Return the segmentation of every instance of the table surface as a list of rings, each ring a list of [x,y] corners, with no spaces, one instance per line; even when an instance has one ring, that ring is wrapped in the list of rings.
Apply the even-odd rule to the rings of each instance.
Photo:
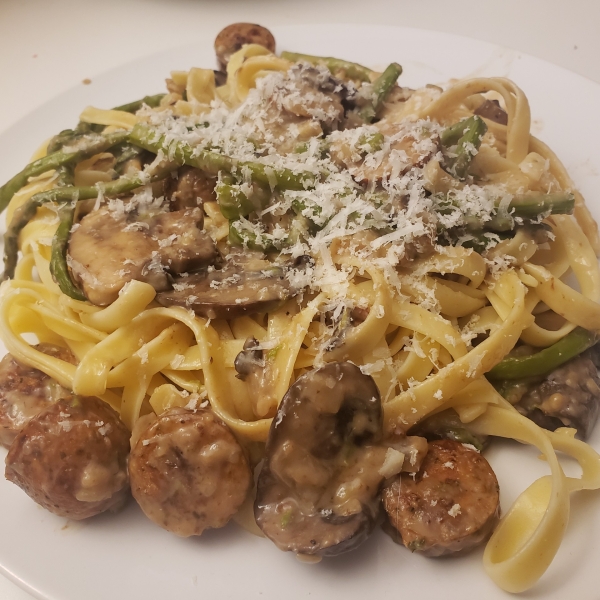
[[[348,23],[393,25],[419,28],[463,35],[508,47],[547,60],[600,83],[600,31],[600,2],[593,0],[505,0],[501,3],[466,0],[369,0],[368,5],[362,0],[106,0],[100,2],[83,0],[0,0],[0,73],[2,77],[2,92],[0,96],[0,134],[15,122],[51,98],[87,80],[93,81],[96,75],[137,58],[196,41],[205,36],[212,40],[216,32],[232,21],[258,22],[267,26],[306,23]],[[0,575],[0,597],[4,600],[31,600],[31,596]]]

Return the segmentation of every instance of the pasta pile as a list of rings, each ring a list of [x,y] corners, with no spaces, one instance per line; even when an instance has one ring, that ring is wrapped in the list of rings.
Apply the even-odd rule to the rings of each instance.
[[[331,361],[350,360],[375,379],[382,396],[386,432],[405,432],[433,414],[452,408],[471,432],[514,439],[540,449],[551,474],[530,484],[504,517],[485,548],[484,565],[490,577],[503,589],[516,593],[534,585],[555,556],[568,521],[570,492],[600,487],[600,457],[590,446],[574,438],[574,429],[543,430],[519,413],[484,376],[520,343],[539,349],[550,347],[578,327],[600,332],[600,275],[596,254],[600,248],[596,225],[556,154],[530,134],[530,112],[526,96],[512,81],[500,78],[480,78],[456,82],[445,91],[429,86],[385,103],[364,135],[383,134],[384,144],[390,139],[422,141],[415,127],[425,128],[436,144],[445,129],[472,116],[484,100],[496,100],[507,115],[507,125],[486,118],[487,131],[471,156],[469,184],[445,170],[437,150],[429,160],[413,165],[406,212],[416,203],[413,233],[394,237],[397,230],[373,230],[362,217],[337,234],[328,221],[329,238],[321,233],[268,251],[277,258],[311,255],[310,279],[304,292],[266,313],[241,315],[228,320],[204,318],[183,306],[161,306],[155,301],[156,291],[149,283],[131,280],[112,304],[102,307],[65,295],[51,274],[52,244],[59,222],[55,203],[42,204],[19,234],[20,257],[13,278],[2,283],[0,302],[0,336],[13,357],[44,372],[77,394],[100,397],[116,409],[130,430],[142,415],[176,406],[194,408],[205,401],[247,447],[262,448],[277,407],[291,383],[308,370]],[[179,160],[169,142],[181,140],[175,124],[209,123],[239,121],[249,103],[264,99],[297,62],[250,44],[231,56],[225,85],[216,85],[213,70],[201,69],[172,73],[169,91],[156,108],[143,108],[134,114],[119,110],[84,109],[80,121],[105,126],[104,133],[149,127],[164,146],[156,160]],[[423,203],[438,197],[472,201],[473,194],[488,199],[499,191],[505,209],[514,196],[573,192],[575,203],[573,214],[543,214],[539,219],[549,234],[541,242],[530,227],[517,228],[514,236],[488,235],[484,249],[461,240],[451,244],[424,238],[432,231],[453,227],[440,220],[432,227]],[[249,338],[255,338],[265,353],[266,375],[260,388],[238,378],[234,363]],[[33,177],[13,196],[7,211],[7,224],[33,196],[56,187],[56,170]],[[206,202],[204,226],[222,252],[231,244],[231,225],[216,202]],[[75,167],[75,185],[102,188],[111,178],[99,153]],[[292,168],[319,164],[318,133],[299,131],[310,158],[295,150]],[[67,346],[79,361],[76,366],[36,350],[35,341]],[[583,468],[580,479],[565,476],[557,453],[573,456]],[[353,189],[353,208],[342,198],[334,212],[350,214],[362,200]],[[279,199],[304,202],[313,188],[300,188]],[[329,182],[336,176],[352,180],[345,169],[327,164]],[[576,277],[580,292],[562,281],[569,272]],[[399,180],[406,174],[392,166],[388,181]],[[538,316],[554,312],[556,327]],[[332,146],[349,141],[331,134]],[[349,319],[357,308],[363,317]],[[33,158],[45,156],[44,147]]]

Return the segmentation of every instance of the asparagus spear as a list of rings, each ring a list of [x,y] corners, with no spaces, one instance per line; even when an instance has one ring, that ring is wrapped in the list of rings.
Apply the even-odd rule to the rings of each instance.
[[[86,143],[82,143],[80,148],[71,152],[59,151],[48,155],[31,163],[0,188],[0,213],[4,210],[16,192],[24,186],[30,178],[60,167],[74,163],[105,150],[123,141],[127,137],[128,133],[119,131],[106,135],[92,135]]]
[[[92,129],[92,124],[81,122],[73,129],[66,129],[61,131],[56,135],[51,138],[47,148],[47,155],[49,155],[59,151],[65,146],[74,144],[85,136],[94,132]]]
[[[514,229],[515,225],[514,218],[520,218],[528,222],[550,214],[572,214],[575,203],[574,195],[569,192],[556,192],[548,194],[538,193],[515,195],[501,215],[498,211],[501,203],[500,198],[495,201],[495,208],[491,215],[491,220],[484,221],[478,217],[468,214],[464,216],[464,224],[470,232],[485,231],[506,232]],[[450,195],[444,195],[439,201],[437,207],[438,212],[442,214],[448,211],[450,207],[460,208]]]
[[[53,238],[51,252],[50,271],[54,279],[63,293],[77,300],[85,300],[86,298],[74,284],[70,277],[66,260],[66,255],[70,230],[72,226],[75,212],[75,203],[67,203],[58,206],[58,213],[60,222]],[[57,180],[57,187],[73,186],[73,169],[72,165],[64,165],[57,170],[58,177]]]
[[[294,62],[304,61],[314,65],[322,65],[329,69],[332,74],[343,76],[347,78],[366,82],[370,82],[373,71],[359,64],[350,62],[332,57],[322,57],[299,53],[285,51],[281,53],[281,58]]]
[[[447,159],[448,171],[453,175],[459,179],[465,179],[473,157],[477,152],[481,143],[481,139],[487,130],[487,126],[481,117],[475,115],[449,127],[443,132],[440,140],[442,145],[447,148],[456,144],[456,148],[453,157]]]
[[[360,150],[366,154],[376,152],[382,149],[384,142],[384,135],[379,132],[374,133],[365,134],[360,137],[357,145]]]
[[[54,136],[49,143],[47,152],[48,154],[56,152],[61,149],[66,145],[72,144],[87,134],[95,132],[102,131],[105,127],[83,122],[79,122],[77,126],[73,129],[67,129]],[[115,107],[112,109],[125,112],[134,113],[138,110],[145,104],[151,107],[155,107],[159,105],[161,100],[166,94],[156,94],[158,95],[147,96],[139,100]]]
[[[247,195],[243,192],[240,186],[231,175],[222,175],[220,180],[215,187],[215,191],[220,210],[224,217],[230,220],[246,216],[255,211],[265,208],[268,204],[271,197],[270,189],[253,183],[251,195]]]
[[[402,72],[402,67],[396,63],[391,63],[379,77],[372,83],[372,99],[359,111],[359,115],[368,123],[372,122],[375,118],[378,111],[396,83],[398,78]]]
[[[139,100],[124,104],[113,108],[113,110],[122,111],[126,112],[133,113],[137,112],[144,104],[152,108],[159,106],[160,102],[165,95],[164,92],[160,94],[146,96]]]
[[[546,194],[531,194],[515,195],[510,203],[509,207],[512,211],[512,216],[527,219],[534,219],[545,213],[552,214],[572,214],[575,204],[575,199],[574,194],[567,192],[557,192]]]
[[[70,164],[65,164],[56,169],[56,187],[63,187],[73,185],[74,173],[74,165]]]
[[[66,260],[66,255],[68,244],[70,231],[73,223],[75,208],[75,202],[60,205],[58,211],[60,222],[53,239],[51,252],[50,271],[54,279],[63,293],[77,300],[85,301],[86,297],[82,293],[74,284],[70,276]]]
[[[554,344],[532,355],[519,357],[506,357],[501,361],[486,374],[491,379],[497,380],[506,379],[521,379],[529,377],[544,375],[578,355],[596,343],[598,337],[596,333],[578,327]]]
[[[231,220],[229,226],[229,231],[228,240],[230,245],[235,246],[243,246],[253,250],[266,253],[275,251],[276,248],[271,241],[257,235],[253,232],[238,226],[240,222],[237,220]]]
[[[259,163],[248,161],[240,161],[214,151],[195,149],[185,143],[177,142],[165,144],[164,137],[160,137],[151,129],[144,125],[137,123],[129,134],[129,142],[155,153],[162,151],[172,160],[180,165],[186,164],[197,168],[209,174],[216,175],[221,171],[232,173],[244,169],[250,172],[252,180],[264,186],[275,186],[280,189],[301,190],[308,189],[315,184],[317,176],[310,172],[295,172],[286,168],[275,168]]]
[[[144,150],[125,141],[113,149],[112,153],[115,158],[115,163],[114,168],[118,173],[122,173],[122,169],[127,162],[132,159],[140,156]]]
[[[149,182],[146,177],[137,177],[124,177],[100,186],[84,186],[80,187],[70,186],[56,188],[36,194],[15,211],[11,222],[4,237],[4,260],[5,270],[2,279],[9,279],[13,277],[18,255],[18,237],[20,232],[35,215],[38,207],[50,202],[55,202],[59,204],[71,203],[83,200],[97,198],[101,189],[107,197],[129,192]],[[170,164],[160,169],[150,178],[150,182],[158,180],[164,177],[166,173],[174,169],[176,165]]]

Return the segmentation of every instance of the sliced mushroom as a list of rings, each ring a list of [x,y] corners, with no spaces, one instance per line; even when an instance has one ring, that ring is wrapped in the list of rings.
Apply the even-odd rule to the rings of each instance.
[[[279,408],[267,440],[265,461],[259,476],[254,510],[257,523],[264,533],[282,550],[305,555],[333,556],[353,549],[365,540],[373,529],[378,510],[379,487],[384,477],[378,473],[385,459],[386,449],[378,445],[382,435],[382,415],[380,395],[373,379],[351,363],[332,363],[303,375],[290,387]]]
[[[288,94],[281,98],[281,105],[284,110],[298,117],[318,121],[326,133],[338,128],[344,114],[341,95],[342,85],[325,70],[303,64],[296,65],[290,70],[289,77],[298,93]]]
[[[161,213],[152,218],[149,223],[149,235],[158,242],[158,250],[161,264],[171,272],[177,274],[194,270],[213,263],[218,253],[215,245],[208,233],[202,230],[203,222],[203,211],[197,207],[192,209],[180,210],[175,212]]]
[[[421,168],[434,157],[439,149],[439,136],[434,133],[414,128],[408,130],[405,124],[382,121],[376,125],[380,134],[384,134],[384,139],[379,149],[368,149],[358,140],[352,138],[353,134],[345,132],[330,144],[329,152],[333,161],[342,167],[347,169],[356,181],[362,184],[376,184],[385,179],[402,175],[412,168]]]
[[[217,256],[215,245],[207,233],[199,229],[202,225],[202,210],[198,208],[160,214],[146,218],[133,214],[104,207],[87,214],[73,230],[70,237],[67,259],[72,277],[79,285],[90,302],[102,306],[112,303],[126,283],[132,280],[144,281],[150,284],[158,291],[169,289],[166,271],[177,274],[211,264]]]
[[[227,73],[223,71],[219,70],[214,70],[215,81],[215,85],[218,87],[225,85],[227,81]]]
[[[105,207],[87,214],[71,233],[68,250],[67,261],[72,277],[91,303],[101,306],[108,305],[117,299],[119,292],[127,282],[133,279],[149,283],[157,290],[168,289],[167,277],[158,261],[152,261],[152,254],[157,250],[157,243],[143,230],[129,227],[125,216],[112,213]]]
[[[265,354],[265,350],[253,336],[246,340],[242,351],[235,357],[234,367],[238,374],[238,378],[245,382],[254,413],[258,417],[265,417],[274,415],[279,399],[275,394],[276,373],[273,368],[273,362]]]
[[[207,177],[203,172],[198,169],[187,166],[180,168],[177,174],[177,178],[170,177],[165,180],[165,196],[171,200],[171,211],[177,211],[188,208],[193,208],[201,205],[205,202],[216,201],[215,188],[216,179]]]
[[[522,389],[525,393],[514,407],[541,427],[552,431],[560,427],[571,427],[576,429],[578,438],[585,440],[591,433],[596,423],[600,410],[600,376],[598,368],[600,361],[600,349],[597,345],[552,371],[540,381],[524,382]]]
[[[174,291],[162,292],[157,295],[157,301],[164,306],[182,306],[194,310],[197,314],[206,318],[233,318],[242,315],[268,311],[274,309],[296,293],[286,278],[286,269],[264,260],[257,260],[251,253],[247,258],[237,254],[236,258],[228,258],[224,267],[218,270],[208,270],[180,278],[173,283]]]
[[[508,116],[497,100],[486,99],[474,112],[474,114],[489,120],[506,126],[508,122]]]
[[[234,363],[234,367],[238,374],[237,377],[243,381],[247,381],[247,379],[254,376],[264,368],[265,362],[263,354],[263,350],[259,348],[259,343],[254,337],[250,337],[245,342],[242,351],[236,357]]]
[[[247,115],[244,125],[250,129],[253,142],[259,147],[264,144],[271,146],[281,155],[296,151],[298,147],[312,139],[339,128],[343,120],[344,112],[342,101],[342,85],[336,85],[336,81],[325,68],[317,68],[301,63],[292,66],[280,82],[275,84],[269,100],[259,108],[260,122],[256,122],[255,115]]]
[[[217,36],[214,43],[215,51],[220,70],[225,70],[231,56],[233,54],[247,44],[257,44],[266,48],[274,54],[276,45],[275,38],[269,30],[257,24],[247,23],[234,23],[224,28]]]

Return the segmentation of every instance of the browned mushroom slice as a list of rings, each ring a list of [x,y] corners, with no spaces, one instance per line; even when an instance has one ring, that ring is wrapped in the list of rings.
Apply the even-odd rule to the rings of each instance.
[[[583,440],[587,439],[595,426],[600,410],[600,376],[598,367],[600,363],[600,347],[596,345],[549,373],[540,381],[516,382],[526,391],[515,406],[520,412],[542,427],[553,431],[559,427],[570,427],[576,429],[578,437]]]
[[[149,283],[157,290],[168,288],[167,278],[159,261],[152,260],[153,254],[157,249],[157,244],[148,234],[144,228],[132,227],[123,214],[113,213],[105,207],[87,214],[72,232],[69,241],[67,261],[72,277],[91,303],[102,306],[110,304],[117,299],[119,292],[127,282],[135,279]]]
[[[341,100],[341,92],[342,85],[334,78],[313,67],[305,65],[299,65],[292,68],[290,75],[298,93],[285,95],[281,99],[281,107],[286,111],[297,117],[310,120],[317,120],[326,132],[337,129],[344,115],[344,110]]]
[[[258,417],[274,416],[279,399],[276,395],[275,388],[276,374],[273,367],[273,363],[265,357],[265,350],[254,337],[249,337],[244,344],[243,349],[235,358],[234,367],[237,372],[236,377],[245,382],[254,413]]]
[[[201,230],[203,216],[202,209],[197,207],[170,213],[161,213],[153,217],[143,219],[134,213],[128,213],[101,208],[86,215],[72,232],[70,237],[67,260],[73,280],[79,285],[90,302],[102,306],[112,303],[126,283],[132,280],[147,282],[158,291],[169,289],[166,271],[177,274],[212,264],[217,255],[216,247],[207,233]]]
[[[225,85],[227,81],[227,73],[223,71],[219,70],[214,70],[215,81],[215,85],[218,87]]]
[[[508,115],[501,107],[498,101],[486,99],[474,112],[474,114],[489,120],[506,126],[508,122]]]
[[[198,207],[180,211],[161,213],[152,218],[149,223],[149,232],[152,238],[158,242],[158,252],[161,264],[171,272],[177,274],[194,270],[213,263],[217,255],[217,250],[214,242],[207,232],[202,231],[203,219],[203,211]]]
[[[383,477],[378,473],[384,462],[386,449],[379,445],[382,433],[382,416],[380,396],[376,385],[371,377],[363,374],[354,364],[332,363],[303,375],[290,387],[279,408],[267,440],[265,461],[258,479],[254,509],[256,522],[265,534],[282,550],[305,555],[333,556],[353,549],[365,540],[372,531],[377,513],[379,487]]]
[[[437,152],[439,148],[439,138],[436,134],[423,130],[405,130],[404,124],[382,122],[377,125],[379,132],[385,136],[385,141],[380,150],[366,153],[342,137],[332,143],[329,150],[333,161],[337,164],[347,169],[356,181],[362,184],[377,183],[387,179],[405,174],[412,168],[423,167]]]
[[[500,512],[498,483],[495,475],[486,459],[471,447],[452,440],[439,440],[430,443],[428,452],[416,476],[403,473],[386,485],[383,492],[383,503],[388,519],[386,530],[394,540],[413,550],[429,556],[439,556],[471,549],[489,537],[498,521]]]
[[[167,178],[165,182],[165,196],[171,200],[171,211],[177,211],[188,208],[193,208],[203,204],[205,202],[216,201],[216,196],[214,190],[216,179],[207,177],[203,172],[198,169],[189,166],[185,166],[179,169],[177,178]]]
[[[263,350],[259,348],[259,343],[254,337],[250,337],[245,342],[242,351],[236,357],[234,363],[234,367],[238,374],[237,377],[243,381],[246,381],[250,378],[254,379],[265,367],[265,360],[263,354]]]
[[[165,306],[177,305],[192,309],[199,315],[208,318],[233,318],[238,316],[272,310],[294,295],[294,291],[285,276],[285,269],[265,261],[259,261],[255,264],[249,263],[228,261],[223,269],[202,272],[178,279],[173,283],[174,291],[160,292],[156,298],[159,303]]]
[[[257,24],[247,23],[234,23],[224,28],[217,36],[215,40],[214,46],[220,70],[225,70],[226,67],[232,54],[241,49],[244,44],[257,44],[267,48],[270,52],[274,53],[276,44],[275,39],[271,32],[267,29]]]

